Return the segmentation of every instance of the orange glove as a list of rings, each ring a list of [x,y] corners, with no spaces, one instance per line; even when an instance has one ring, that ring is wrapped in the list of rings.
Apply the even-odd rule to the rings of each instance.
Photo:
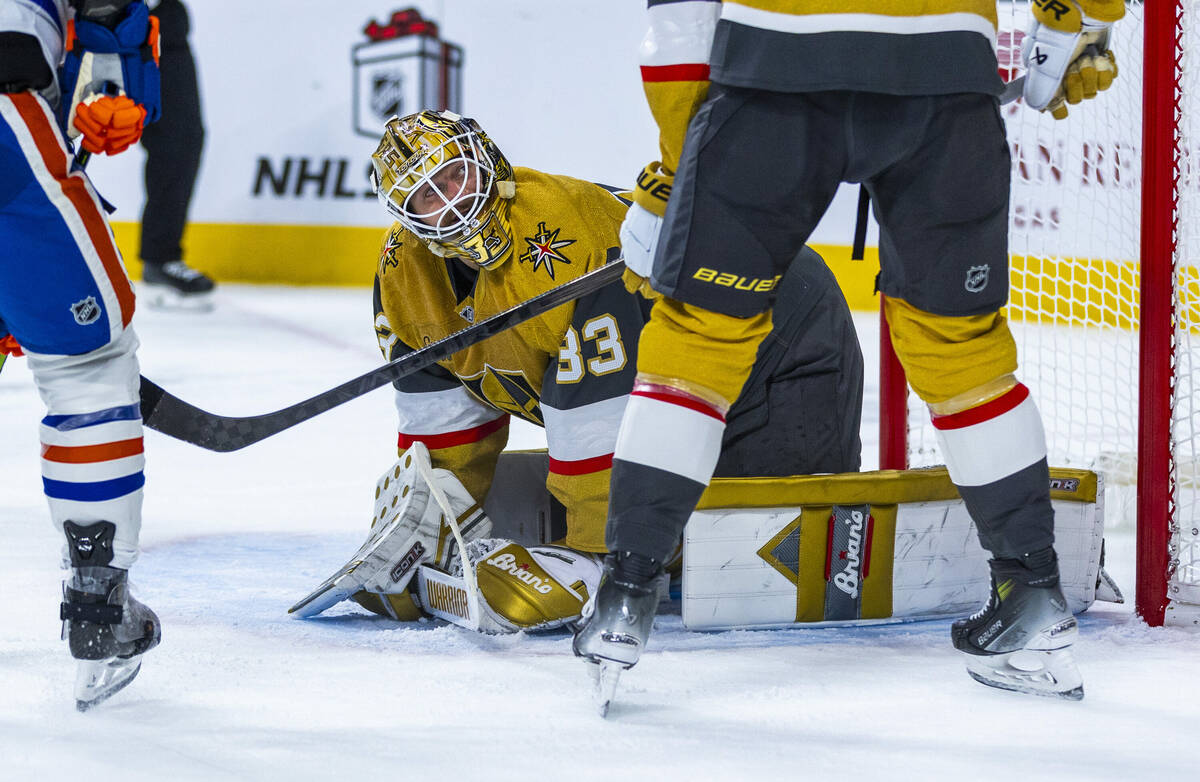
[[[139,140],[142,134],[147,113],[145,108],[124,95],[101,95],[92,97],[77,106],[73,125],[82,135],[81,143],[84,149],[94,154],[114,155],[121,152]]]
[[[3,338],[0,338],[0,356],[4,356],[11,355],[19,357],[25,355],[14,337],[10,334],[6,334]]]

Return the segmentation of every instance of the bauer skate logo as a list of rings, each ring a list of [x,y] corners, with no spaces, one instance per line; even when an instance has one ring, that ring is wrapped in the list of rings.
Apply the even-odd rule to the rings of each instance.
[[[71,305],[70,309],[75,320],[79,325],[84,326],[89,325],[97,321],[100,317],[101,313],[101,309],[93,295],[88,297]]]
[[[1004,624],[1002,618],[998,618],[994,622],[978,635],[976,640],[976,644],[981,647],[986,647],[1004,628]]]
[[[984,290],[988,284],[989,278],[990,264],[969,267],[966,273],[966,278],[964,286],[967,291],[973,293],[978,293]]]
[[[402,576],[409,572],[413,566],[417,564],[426,552],[425,546],[418,540],[413,545],[400,561],[389,573],[390,577],[393,582],[399,582]]]
[[[512,553],[506,552],[490,558],[485,562],[510,575],[528,585],[536,591],[544,595],[553,591],[553,582],[549,579],[543,579],[530,572],[528,565],[518,565],[516,557]]]
[[[857,598],[859,593],[859,587],[863,533],[865,524],[864,514],[857,510],[851,512],[850,517],[845,522],[849,527],[847,548],[841,555],[845,557],[846,568],[834,575],[833,581],[837,587],[852,598]]]

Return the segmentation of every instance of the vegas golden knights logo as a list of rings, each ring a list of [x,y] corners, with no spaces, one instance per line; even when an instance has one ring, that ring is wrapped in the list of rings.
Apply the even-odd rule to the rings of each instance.
[[[498,370],[487,363],[483,371],[471,377],[460,377],[461,382],[478,398],[496,407],[540,426],[545,426],[537,393],[521,371]]]
[[[532,262],[534,273],[540,268],[544,267],[550,278],[555,280],[555,270],[553,265],[555,261],[570,265],[572,262],[558,251],[575,243],[575,239],[559,239],[561,227],[550,231],[543,220],[538,225],[538,231],[534,236],[523,238],[529,248],[518,257],[519,263]]]

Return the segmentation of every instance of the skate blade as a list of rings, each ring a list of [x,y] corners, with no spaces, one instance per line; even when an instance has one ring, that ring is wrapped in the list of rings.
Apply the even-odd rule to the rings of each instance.
[[[78,661],[75,688],[76,707],[78,711],[85,712],[102,703],[131,683],[140,670],[141,654],[130,658],[116,658],[98,661]]]
[[[1046,697],[1054,697],[1076,701],[1083,699],[1084,693],[1082,678],[1069,647],[1048,651],[1020,650],[1006,654],[968,657],[967,668],[969,675],[978,682],[987,686],[1010,691]]]
[[[611,704],[615,697],[620,677],[625,668],[623,664],[605,660],[592,664],[593,670],[591,671],[594,685],[593,695],[600,716],[606,719]]]
[[[215,306],[215,297],[212,291],[200,294],[182,294],[168,286],[144,283],[139,286],[139,293],[145,302],[153,309],[163,311],[205,313],[212,311]]]

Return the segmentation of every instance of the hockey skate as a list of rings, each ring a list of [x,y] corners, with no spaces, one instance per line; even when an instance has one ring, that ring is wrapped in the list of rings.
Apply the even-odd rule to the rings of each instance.
[[[968,655],[967,669],[972,678],[985,685],[1018,692],[1076,700],[1084,698],[1082,679],[1070,648],[1078,633],[1076,618],[1069,611],[1059,583],[1057,561],[1051,548],[1025,556],[1024,560],[1004,559],[991,561],[991,595],[987,604],[977,613],[952,625],[953,646]]]
[[[67,640],[72,656],[78,661],[74,694],[78,711],[85,711],[103,702],[129,684],[139,672],[143,654],[156,646],[160,640],[160,623],[155,613],[130,595],[126,570],[102,566],[73,568],[71,575],[64,583],[64,600],[60,609],[60,617],[63,621],[63,638]]]
[[[615,695],[620,673],[636,664],[648,639],[659,601],[667,590],[668,578],[659,562],[628,551],[606,557],[600,585],[594,600],[584,607],[581,620],[573,640],[573,653],[588,662],[594,686],[594,693],[600,714],[604,718]]]
[[[190,267],[182,259],[160,264],[146,262],[143,266],[142,292],[152,307],[168,310],[186,310],[205,312],[213,309],[213,293],[215,286],[214,281],[201,272]]]

